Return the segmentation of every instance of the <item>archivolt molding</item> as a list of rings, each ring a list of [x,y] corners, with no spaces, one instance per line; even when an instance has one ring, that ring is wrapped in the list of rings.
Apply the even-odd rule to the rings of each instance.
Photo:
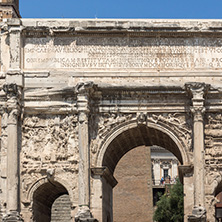
[[[40,178],[33,183],[32,184],[29,189],[28,189],[26,198],[23,202],[24,204],[28,204],[29,205],[33,203],[33,197],[34,193],[38,188],[47,183],[50,182],[46,176]],[[75,200],[72,188],[69,184],[69,182],[57,176],[55,176],[53,180],[54,182],[58,182],[59,183],[66,188],[67,192],[68,192],[71,203],[75,206],[72,207],[76,207],[76,200]]]
[[[100,148],[106,139],[107,138],[109,137],[110,133],[114,131],[131,122],[136,120],[136,114],[130,113],[126,114],[108,113],[104,113],[99,116],[98,115],[94,116],[91,116],[91,119],[93,119],[92,129],[90,130],[92,134],[91,136],[90,147],[91,152],[93,155],[98,153],[100,149]]]
[[[184,113],[162,114],[155,114],[139,113],[137,114],[129,114],[123,115],[122,113],[119,117],[117,114],[107,114],[108,118],[102,118],[101,117],[102,121],[98,123],[98,133],[96,139],[91,141],[91,150],[94,149],[94,153],[98,153],[95,162],[95,166],[102,166],[103,157],[110,143],[119,135],[125,131],[137,127],[141,124],[158,130],[168,135],[175,143],[179,149],[182,156],[183,162],[185,164],[190,163],[190,155],[191,145],[192,131],[186,117]]]

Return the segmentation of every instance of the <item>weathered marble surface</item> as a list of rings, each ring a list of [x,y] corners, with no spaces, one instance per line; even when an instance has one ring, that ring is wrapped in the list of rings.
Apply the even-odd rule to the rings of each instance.
[[[0,199],[2,214],[7,222],[11,214],[9,206],[13,206],[13,215],[26,221],[32,221],[37,202],[36,194],[42,196],[50,194],[52,185],[56,186],[53,198],[60,193],[69,194],[72,220],[81,221],[85,219],[92,221],[106,221],[112,213],[112,190],[117,182],[113,176],[116,165],[122,156],[132,148],[142,145],[159,145],[174,153],[181,164],[179,170],[184,183],[185,203],[185,221],[199,218],[195,211],[200,208],[204,221],[206,212],[206,221],[214,222],[214,205],[217,201],[216,196],[222,189],[221,162],[221,115],[222,105],[221,101],[222,89],[222,20],[156,20],[44,19],[11,19],[1,22],[0,53],[0,85],[2,89],[13,85],[20,89],[20,97],[14,103],[19,106],[14,125],[9,122],[12,115],[10,111],[11,100],[7,91],[0,90],[0,104],[2,116],[1,141],[1,156]],[[16,194],[9,200],[9,187],[15,185],[20,194]],[[12,148],[18,151],[18,155],[9,155]],[[18,176],[12,178],[10,171],[18,172]],[[14,159],[14,168],[9,166]]]
[[[221,56],[222,50],[222,43],[220,39],[204,38],[197,38],[193,37],[189,38],[183,38],[177,39],[170,37],[149,38],[145,37],[118,37],[114,36],[110,37],[88,37],[83,35],[78,37],[55,37],[33,38],[26,38],[24,45],[24,68],[29,70],[30,69],[71,69],[78,70],[109,69],[113,70],[117,69],[122,70],[126,69],[157,70],[194,70],[206,69],[217,70],[222,68],[222,60]]]

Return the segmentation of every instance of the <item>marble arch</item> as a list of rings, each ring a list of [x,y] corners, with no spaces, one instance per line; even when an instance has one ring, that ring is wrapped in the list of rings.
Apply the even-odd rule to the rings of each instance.
[[[41,186],[49,182],[50,181],[47,176],[43,176],[45,177],[40,178],[31,185],[27,193],[27,201],[30,202],[30,205],[33,201],[33,196],[35,191]],[[70,187],[68,182],[62,179],[58,178],[53,178],[52,182],[54,182],[62,185],[65,189],[66,190],[67,190],[69,197],[70,195],[70,199],[73,203],[73,195],[71,187]]]
[[[104,19],[21,19],[18,10],[18,1],[8,0],[0,1],[0,19],[5,18],[0,24],[0,100],[1,122],[0,177],[0,216],[3,221],[32,221],[30,209],[29,193],[35,183],[47,177],[47,172],[55,172],[54,179],[59,178],[70,194],[73,203],[72,220],[76,222],[95,221],[103,222],[112,221],[111,200],[112,189],[117,183],[112,173],[119,158],[130,148],[140,144],[151,145],[155,143],[172,150],[183,164],[178,168],[184,180],[185,206],[185,221],[215,222],[213,210],[216,202],[214,192],[221,180],[222,164],[222,105],[221,101],[222,95],[222,43],[222,20],[194,20]],[[122,147],[121,155],[115,155],[115,146]],[[113,163],[107,155],[113,151],[116,159]],[[103,201],[108,202],[105,215],[103,213]],[[135,139],[128,134],[136,135]],[[125,137],[130,138],[127,142]]]

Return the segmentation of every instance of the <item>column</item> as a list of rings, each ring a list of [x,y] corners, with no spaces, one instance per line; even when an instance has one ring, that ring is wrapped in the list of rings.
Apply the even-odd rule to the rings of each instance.
[[[158,159],[153,159],[154,167],[154,173],[153,171],[154,175],[154,185],[159,185],[160,184],[161,176],[160,164],[160,160]]]
[[[20,98],[21,100],[21,88],[15,84],[7,84],[3,86],[3,89],[6,94],[7,100],[6,104],[8,116],[7,121],[7,132],[8,136],[7,147],[7,214],[2,221],[22,221],[22,220],[19,214],[19,159],[19,155],[18,132],[18,123],[20,115],[21,107]]]
[[[191,94],[192,102],[191,111],[193,115],[193,146],[194,168],[194,202],[193,215],[197,218],[202,219],[198,221],[205,221],[205,217],[206,212],[205,207],[205,172],[204,168],[205,164],[205,160],[204,137],[204,130],[203,117],[205,112],[204,101],[205,101],[204,97],[209,86],[204,83],[194,83],[190,83],[186,84],[187,91]]]
[[[90,211],[90,151],[89,146],[88,117],[90,110],[89,104],[90,100],[90,95],[93,91],[93,82],[86,82],[84,83],[79,83],[76,87],[77,99],[78,121],[78,125],[79,131],[78,129],[79,147],[79,202],[79,207],[78,212],[75,218],[75,222],[90,221],[97,221],[93,219]]]
[[[20,145],[18,136],[20,132],[19,123],[21,112],[21,102],[22,92],[24,81],[24,77],[21,68],[21,32],[22,28],[19,19],[7,21],[7,25],[4,30],[7,31],[7,35],[9,47],[9,60],[8,67],[4,67],[7,69],[6,76],[6,83],[3,87],[3,89],[6,94],[7,125],[7,168],[6,172],[7,180],[7,189],[3,192],[6,192],[6,200],[7,204],[6,209],[6,214],[3,219],[3,221],[22,221],[19,213],[20,211],[20,203],[19,186],[20,182],[19,161],[19,149]]]

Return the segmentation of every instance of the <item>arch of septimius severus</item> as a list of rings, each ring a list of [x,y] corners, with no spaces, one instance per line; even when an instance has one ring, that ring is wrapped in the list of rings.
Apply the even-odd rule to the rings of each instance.
[[[50,221],[52,203],[63,194],[69,195],[71,206],[70,210],[73,222],[91,221],[112,222],[112,190],[117,182],[113,175],[117,163],[124,154],[135,147],[157,145],[171,151],[180,161],[179,172],[184,185],[184,207],[185,221],[215,221],[216,195],[222,191],[222,33],[222,20],[143,20],[57,19],[21,19],[17,10],[18,1],[0,0],[1,17],[19,17],[8,19],[2,19],[0,45],[0,79],[1,135],[0,168],[0,204],[2,221],[29,221],[46,222]]]

